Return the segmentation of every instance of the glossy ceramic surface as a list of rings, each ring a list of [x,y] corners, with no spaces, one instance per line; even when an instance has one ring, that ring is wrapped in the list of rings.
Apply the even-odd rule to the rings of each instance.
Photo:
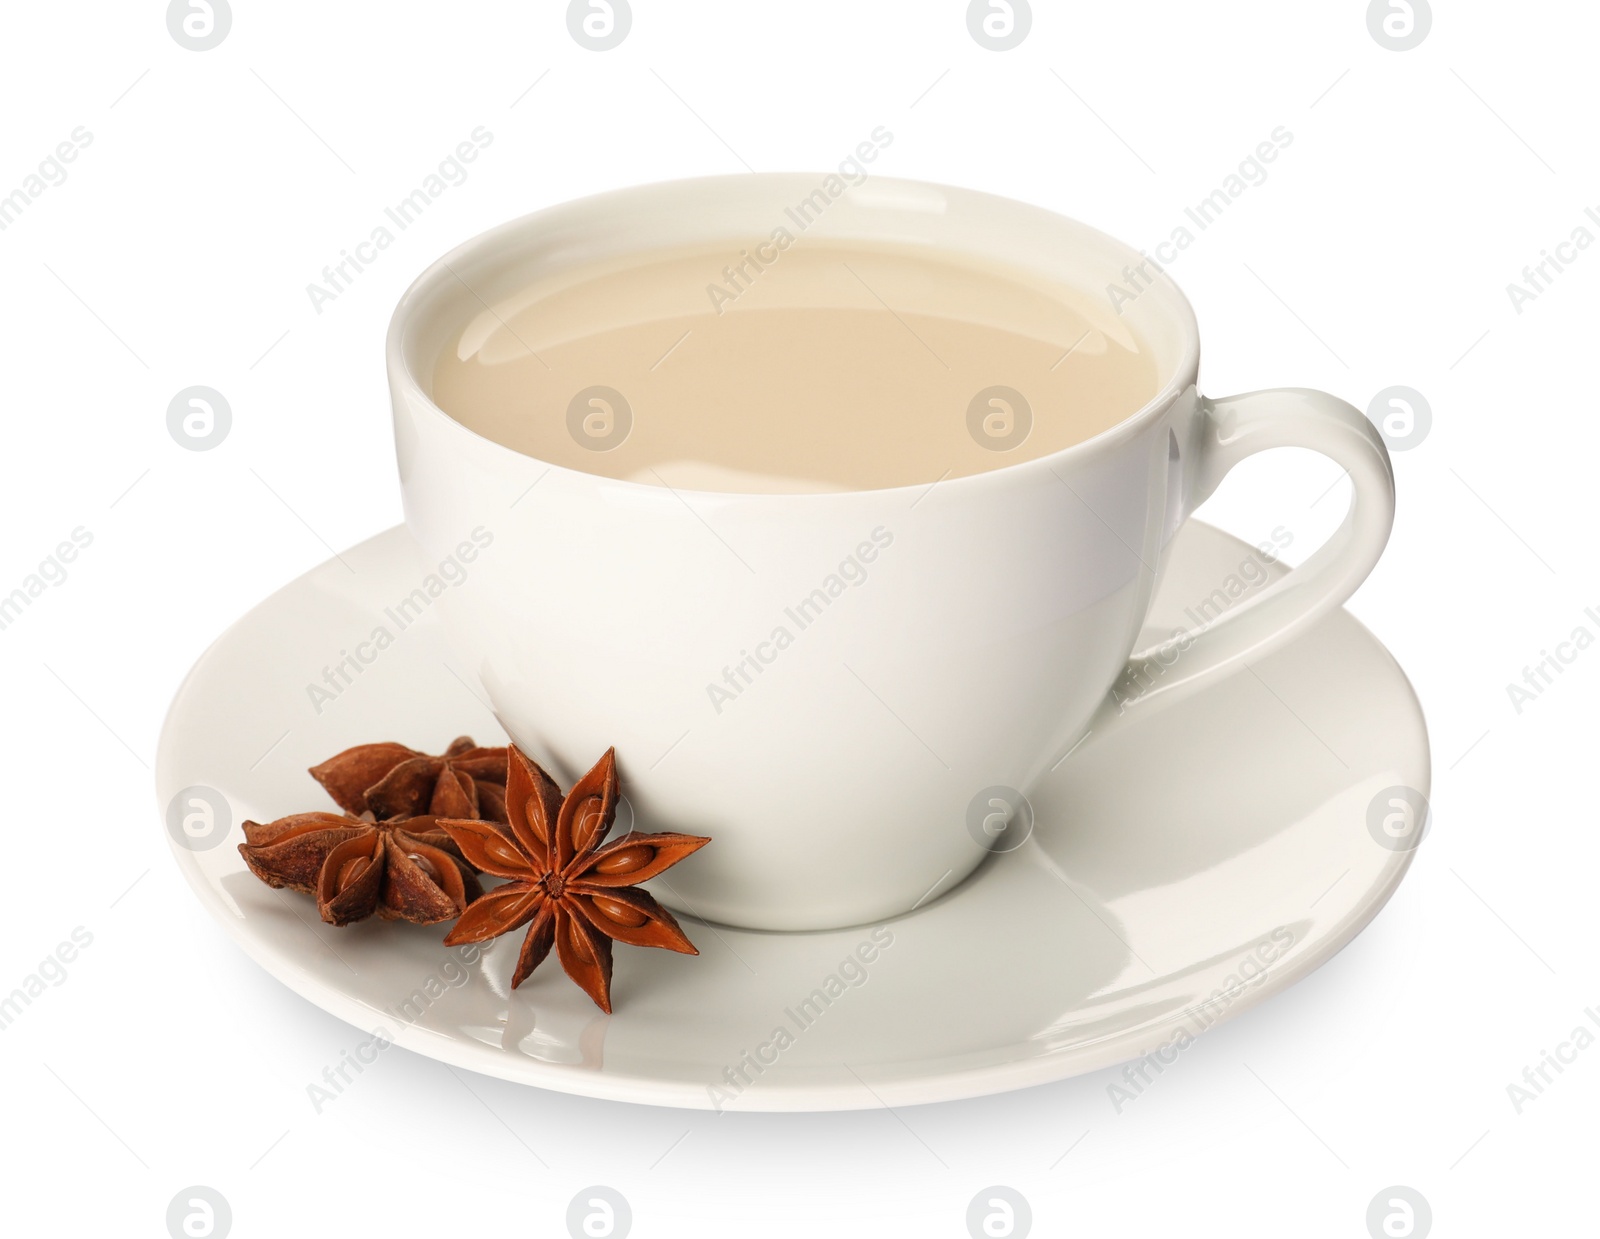
[[[395,609],[420,579],[415,546],[396,529],[348,551],[277,593],[239,621],[200,660],[176,696],[159,745],[157,788],[161,812],[189,788],[221,791],[232,828],[200,843],[169,827],[175,858],[200,900],[248,954],[298,994],[362,1029],[465,1069],[580,1095],[689,1107],[761,1110],[862,1109],[974,1096],[1058,1079],[1148,1053],[1239,1013],[1317,968],[1368,923],[1402,879],[1412,852],[1378,842],[1368,808],[1388,788],[1429,789],[1429,754],[1421,711],[1404,676],[1380,644],[1345,612],[1334,612],[1276,652],[1186,694],[1156,695],[1045,775],[1035,790],[1033,833],[943,896],[885,923],[827,932],[765,933],[684,921],[700,957],[618,948],[612,1016],[603,1015],[552,965],[508,993],[517,942],[502,940],[476,960],[442,946],[442,929],[370,922],[339,930],[320,924],[309,898],[267,888],[248,873],[236,851],[239,821],[331,805],[304,769],[352,743],[391,738],[436,751],[460,731],[497,741],[494,718],[470,690],[430,607],[401,626]],[[1283,572],[1245,544],[1192,521],[1181,533],[1142,642],[1156,643],[1185,627],[1221,586],[1238,606]],[[359,672],[327,674],[360,649]]]
[[[1294,389],[1209,401],[1196,394],[1199,338],[1190,306],[1169,281],[1155,283],[1103,325],[1152,353],[1164,383],[1147,407],[1106,432],[1054,454],[924,486],[835,493],[746,495],[670,490],[554,466],[475,436],[428,399],[433,362],[466,323],[492,324],[514,311],[533,283],[581,264],[655,249],[761,235],[813,186],[802,176],[759,175],[651,185],[552,208],[470,240],[420,277],[394,314],[388,357],[406,522],[432,565],[460,567],[464,578],[437,598],[461,674],[527,751],[569,780],[616,744],[641,828],[715,835],[719,843],[663,897],[670,906],[736,925],[779,930],[842,927],[904,912],[960,881],[988,855],[972,827],[993,787],[1031,794],[1092,726],[1104,730],[1127,700],[1177,690],[1286,640],[1346,599],[1380,556],[1393,518],[1392,476],[1381,438],[1361,413],[1327,394]],[[1191,624],[1166,649],[1130,658],[1174,533],[1240,459],[1282,445],[1328,454],[1353,478],[1355,501],[1342,528],[1282,584],[1217,620]],[[998,264],[1048,288],[1102,289],[1140,256],[1100,232],[1038,208],[966,190],[877,178],[845,193],[807,229],[811,235],[929,247]],[[928,414],[962,419],[963,407]]]

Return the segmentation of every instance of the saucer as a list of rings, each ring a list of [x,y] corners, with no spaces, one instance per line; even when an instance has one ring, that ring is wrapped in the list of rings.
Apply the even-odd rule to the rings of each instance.
[[[1429,790],[1429,754],[1422,712],[1403,673],[1374,636],[1341,610],[1283,649],[1174,702],[1141,703],[1130,723],[1080,747],[1035,791],[1032,834],[944,896],[886,924],[807,934],[748,931],[681,918],[700,956],[618,947],[611,1016],[603,1015],[551,960],[513,994],[508,988],[521,933],[480,948],[443,946],[444,929],[373,920],[339,930],[321,923],[310,898],[264,886],[238,856],[242,822],[332,806],[306,768],[353,744],[387,739],[438,752],[459,732],[491,745],[504,737],[467,668],[454,663],[436,618],[419,599],[449,582],[428,583],[406,531],[395,528],[353,548],[288,585],[240,619],[200,658],[177,693],[159,741],[157,793],[176,861],[203,904],[246,953],[294,992],[363,1030],[458,1067],[575,1095],[694,1108],[778,1111],[857,1109],[958,1099],[1048,1082],[1172,1048],[1284,989],[1328,960],[1376,915],[1407,871],[1412,851],[1384,833],[1381,811],[1398,789]],[[1141,646],[1193,623],[1186,615],[1256,551],[1194,520],[1181,531]]]

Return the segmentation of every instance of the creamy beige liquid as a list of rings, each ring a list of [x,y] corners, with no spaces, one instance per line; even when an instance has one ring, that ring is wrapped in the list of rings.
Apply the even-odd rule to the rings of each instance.
[[[478,312],[444,350],[433,376],[433,398],[449,414],[479,434],[526,454],[574,469],[674,488],[746,493],[874,489],[969,475],[1057,451],[1106,430],[1147,404],[1160,387],[1154,362],[1101,297],[932,252],[802,238],[780,252],[771,242],[735,243],[713,250],[667,251],[570,270]]]

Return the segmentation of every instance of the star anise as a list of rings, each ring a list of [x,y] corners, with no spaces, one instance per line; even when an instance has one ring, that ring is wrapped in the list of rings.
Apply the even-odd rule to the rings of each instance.
[[[511,983],[514,989],[555,949],[564,970],[604,1012],[611,1012],[612,941],[698,954],[670,913],[635,884],[654,878],[711,840],[686,834],[631,832],[605,845],[614,821],[619,791],[614,751],[610,749],[564,798],[546,771],[511,747],[506,796],[510,835],[482,821],[440,819],[439,826],[456,842],[467,861],[484,872],[510,879],[470,905],[444,940],[448,944],[481,942],[528,925]]]
[[[469,736],[458,737],[441,756],[431,756],[390,741],[351,747],[309,771],[347,813],[357,816],[369,811],[379,820],[424,815],[457,818],[480,818],[505,823],[506,747],[479,748]]]
[[[292,815],[267,824],[245,821],[243,828],[247,842],[238,848],[250,870],[269,885],[314,895],[323,921],[340,927],[377,913],[381,919],[433,924],[457,917],[483,893],[480,883],[461,857],[458,848],[430,815],[377,822],[345,814],[315,812]]]

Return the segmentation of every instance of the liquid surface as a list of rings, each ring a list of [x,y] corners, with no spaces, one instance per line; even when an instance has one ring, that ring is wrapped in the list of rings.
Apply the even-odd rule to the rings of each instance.
[[[801,239],[781,251],[770,241],[712,250],[668,251],[563,272],[477,313],[443,351],[433,375],[433,398],[449,415],[483,436],[531,456],[577,470],[673,488],[746,493],[878,489],[970,475],[1058,451],[1100,433],[1135,413],[1157,393],[1160,379],[1149,355],[1100,297],[923,251]]]

